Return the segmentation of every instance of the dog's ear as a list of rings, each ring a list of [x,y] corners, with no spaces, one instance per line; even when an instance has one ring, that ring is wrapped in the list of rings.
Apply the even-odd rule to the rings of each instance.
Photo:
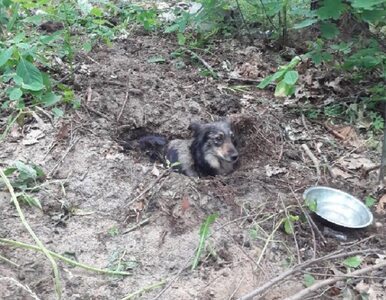
[[[201,131],[202,127],[203,126],[199,123],[197,122],[193,122],[189,125],[188,129],[192,131],[194,135],[196,135]]]

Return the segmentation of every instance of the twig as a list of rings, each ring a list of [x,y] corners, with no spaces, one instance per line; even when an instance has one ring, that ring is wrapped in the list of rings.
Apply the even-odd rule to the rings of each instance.
[[[0,136],[0,142],[2,142],[6,137],[9,131],[20,116],[24,113],[23,110],[19,110],[18,114],[13,118],[9,121],[9,123],[6,127],[2,134]]]
[[[51,264],[53,271],[54,275],[54,279],[55,289],[58,299],[61,299],[62,295],[62,290],[58,268],[56,263],[52,256],[47,249],[36,235],[26,220],[24,215],[21,209],[15,193],[13,187],[8,179],[2,170],[0,168],[0,176],[3,180],[7,187],[11,195],[12,201],[16,208],[18,214],[22,223],[27,230],[38,246],[36,248],[43,252],[47,257]]]
[[[266,242],[263,248],[257,261],[257,265],[259,265],[261,260],[264,255],[270,241],[273,237],[276,232],[280,227],[282,223],[283,222],[278,222],[278,223],[271,233],[267,238]]]
[[[235,289],[232,293],[228,299],[228,300],[232,300],[234,296],[240,287],[245,278],[245,275],[243,275]]]
[[[90,111],[95,114],[107,120],[108,121],[110,121],[110,118],[108,116],[101,112],[96,110],[89,106],[88,105],[89,102],[91,102],[92,94],[92,88],[89,86],[87,90],[87,98],[86,102],[83,102],[82,105],[86,110]]]
[[[17,264],[5,257],[1,255],[0,256],[0,260],[2,260],[12,265],[13,266],[17,267],[18,268],[21,266]]]
[[[129,99],[129,90],[127,87],[125,97],[123,104],[119,113],[117,117],[117,122],[119,122],[124,110]]]
[[[26,285],[24,285],[15,279],[11,277],[0,277],[0,281],[9,281],[13,283],[17,286],[21,288],[27,292],[28,292],[31,297],[36,300],[40,300],[36,294]]]
[[[164,294],[167,289],[169,289],[172,284],[178,279],[181,274],[187,267],[190,263],[191,259],[195,256],[193,255],[192,254],[181,268],[174,278],[165,286],[163,290],[162,290],[151,300],[156,300]],[[195,254],[196,250],[196,248],[194,251]]]
[[[314,155],[306,144],[302,144],[301,146],[302,148],[312,161],[313,162],[316,169],[317,175],[319,177],[321,176],[320,165],[319,161],[318,160]]]
[[[297,242],[295,230],[292,229],[292,233],[296,249],[297,254],[298,264],[302,263],[301,262],[300,250],[299,249],[298,242]],[[278,197],[280,198],[287,220],[289,220],[289,215],[286,207],[282,198],[279,193]],[[292,223],[291,226],[291,227],[293,227]]]
[[[77,144],[80,139],[81,138],[78,138],[69,146],[64,154],[57,164],[56,164],[52,170],[47,173],[47,177],[49,177],[54,174],[56,170],[63,162],[65,158],[76,144]]]
[[[306,130],[307,131],[309,131],[309,129],[306,123],[305,115],[302,113],[301,116],[301,118],[303,126]]]
[[[141,221],[141,222],[129,228],[122,232],[122,234],[126,234],[142,226],[143,225],[148,224],[150,220],[150,218],[148,218]]]
[[[167,169],[157,177],[150,185],[137,196],[126,204],[125,203],[125,207],[127,207],[129,206],[141,198],[148,192],[164,177],[169,173],[171,172],[171,169]]]
[[[81,263],[78,262],[56,253],[52,251],[48,250],[49,254],[53,257],[57,259],[61,260],[73,266],[82,268],[83,269],[94,272],[102,274],[115,275],[129,276],[132,274],[131,273],[120,271],[116,271],[105,269],[101,269],[97,268]],[[7,239],[0,238],[0,243],[1,243],[15,247],[42,252],[42,251],[39,247],[21,242]]]
[[[166,282],[167,281],[163,280],[159,282],[158,282],[143,288],[121,299],[124,300],[128,300],[133,298],[134,296],[139,295],[143,293],[159,287],[165,284]]]
[[[341,249],[337,251],[332,253],[331,253],[319,258],[313,259],[306,261],[299,265],[295,265],[295,266],[273,278],[261,286],[252,291],[246,295],[242,296],[239,300],[249,300],[253,299],[256,295],[261,295],[267,291],[268,289],[277,284],[289,276],[311,265],[322,261],[335,259],[359,254],[368,253],[376,253],[380,251],[379,249],[371,249],[354,251],[342,253],[345,249]]]
[[[276,32],[277,30],[278,32],[278,29],[274,24],[271,18],[268,14],[264,4],[262,0],[260,0],[260,2],[262,6],[265,13],[265,15],[268,20]]]
[[[184,51],[200,61],[209,71],[212,75],[216,75],[217,74],[211,66],[201,57],[196,53],[189,49],[185,48],[183,48]]]
[[[316,239],[315,232],[316,231],[323,241],[324,244],[328,243],[327,242],[324,236],[314,222],[308,212],[304,209],[302,203],[301,205],[300,201],[295,192],[291,186],[289,186],[290,189],[304,215],[306,216],[306,219],[310,227],[312,233],[313,239],[313,249],[314,247],[313,254],[313,258],[317,257],[316,256]]]
[[[351,275],[354,276],[360,276],[360,275],[368,273],[377,269],[384,268],[386,267],[386,260],[382,262],[371,266],[366,268],[360,269],[348,274],[344,274],[343,276],[337,276],[333,278],[326,279],[316,283],[309,287],[301,291],[290,297],[286,298],[286,300],[298,300],[305,299],[306,296],[316,291],[320,288],[322,288],[337,282],[341,280],[343,280]]]
[[[335,274],[321,273],[305,271],[305,270],[300,272],[316,276],[321,276],[336,277],[355,278],[375,279],[379,279],[383,280],[386,278],[383,276],[376,276],[360,275],[342,274]]]
[[[384,126],[383,143],[382,150],[381,163],[379,175],[379,184],[384,184],[384,179],[386,171],[386,125]],[[384,118],[386,121],[386,103],[383,103],[384,114]]]
[[[248,24],[247,24],[243,13],[239,2],[240,1],[236,0],[237,7],[239,11],[241,18],[242,21],[244,26],[246,29],[248,33],[248,36],[250,40],[250,42],[253,42],[252,35],[249,28]]]
[[[259,270],[265,274],[265,270],[260,266],[258,262],[256,262],[254,258],[249,255],[243,248],[243,247],[238,244],[233,236],[226,230],[224,226],[220,226],[219,228],[216,228],[216,232],[217,231],[220,229],[231,239],[235,241],[235,244],[244,255],[258,268],[261,269]],[[214,233],[210,234],[208,238],[213,237],[211,236],[215,233],[213,232]]]

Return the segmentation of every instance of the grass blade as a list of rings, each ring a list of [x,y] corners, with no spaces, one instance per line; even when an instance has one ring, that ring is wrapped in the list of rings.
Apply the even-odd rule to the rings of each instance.
[[[203,224],[201,225],[199,233],[200,237],[199,245],[197,249],[196,253],[192,266],[192,270],[194,270],[197,266],[199,262],[202,251],[204,250],[206,241],[210,231],[210,226],[214,223],[218,216],[218,214],[213,214],[208,216]]]

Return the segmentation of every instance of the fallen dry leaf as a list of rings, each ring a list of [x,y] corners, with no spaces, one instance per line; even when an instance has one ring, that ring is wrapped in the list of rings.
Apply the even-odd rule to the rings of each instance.
[[[357,292],[361,294],[363,293],[367,293],[370,287],[370,285],[366,283],[362,280],[357,284],[355,286],[355,290],[359,291]]]
[[[347,169],[352,170],[364,169],[367,170],[372,168],[376,166],[378,164],[373,163],[371,160],[364,156],[357,154],[354,153],[350,155],[352,156],[340,160],[339,163],[341,166]]]
[[[274,175],[282,174],[287,172],[287,170],[288,169],[275,166],[267,165],[265,166],[266,174],[269,178],[270,177]]]
[[[344,90],[340,87],[340,83],[342,79],[342,77],[336,77],[333,81],[327,82],[324,84],[328,87],[330,87],[336,92],[341,92]]]
[[[160,175],[160,171],[159,170],[156,166],[157,165],[154,165],[152,171],[151,172],[154,176],[158,177]]]
[[[39,142],[37,141],[45,136],[45,135],[42,130],[38,129],[33,129],[26,135],[22,142],[22,144],[26,146],[33,145],[37,143]]]
[[[379,200],[379,201],[376,208],[376,212],[379,214],[386,214],[386,194],[384,194]]]
[[[182,213],[186,213],[185,212],[190,206],[189,195],[185,194],[184,195],[182,199],[181,205]]]

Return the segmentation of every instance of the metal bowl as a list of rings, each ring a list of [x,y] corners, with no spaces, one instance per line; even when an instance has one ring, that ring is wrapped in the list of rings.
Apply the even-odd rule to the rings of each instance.
[[[311,201],[316,201],[316,209],[315,213],[328,221],[337,225],[349,228],[363,228],[370,225],[373,221],[373,215],[365,205],[358,199],[344,192],[333,188],[320,186],[318,186],[309,188],[304,192],[303,197],[307,204]]]

